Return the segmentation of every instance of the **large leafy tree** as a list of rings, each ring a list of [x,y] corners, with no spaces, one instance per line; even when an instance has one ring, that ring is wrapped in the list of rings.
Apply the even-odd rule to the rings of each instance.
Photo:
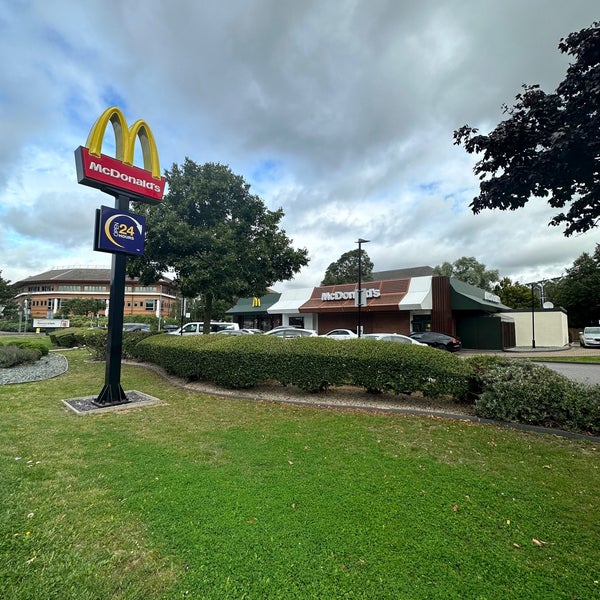
[[[550,225],[565,225],[564,234],[568,236],[577,232],[584,232],[598,225],[600,211],[600,21],[561,40],[559,46],[560,51],[574,58],[567,71],[566,76],[554,93],[547,94],[537,85],[525,85],[511,108],[504,106],[504,112],[509,115],[489,135],[480,135],[477,129],[466,125],[454,132],[455,144],[462,145],[468,153],[483,154],[473,169],[480,180],[479,195],[474,198],[470,206],[475,214],[485,209],[515,210],[524,206],[531,197],[547,198],[550,206],[560,210],[551,220]]]
[[[74,298],[69,300],[65,300],[62,304],[60,312],[63,316],[76,315],[88,315],[89,313],[96,314],[100,311],[106,309],[106,301],[98,299]]]
[[[1,276],[2,271],[0,269],[0,315],[7,314],[15,308],[14,298],[15,294],[13,287],[8,280],[3,279]]]
[[[551,290],[552,300],[555,305],[561,306],[567,310],[570,327],[583,327],[589,325],[596,325],[600,323],[600,244],[597,244],[593,254],[584,253],[575,260],[571,268],[567,269],[566,274]]]
[[[533,289],[533,297],[531,287],[520,283],[517,281],[513,283],[510,278],[504,276],[494,287],[494,293],[500,297],[502,304],[514,309],[531,308],[533,301],[534,306],[539,307],[539,299],[537,291]]]
[[[250,185],[224,165],[212,163],[200,165],[187,158],[182,165],[174,164],[165,174],[168,185],[168,193],[159,205],[134,204],[132,208],[138,213],[145,215],[147,233],[144,257],[129,260],[128,272],[139,275],[143,283],[153,281],[162,273],[173,271],[184,297],[193,299],[201,294],[204,307],[204,322],[208,330],[215,300],[223,300],[233,303],[235,297],[261,295],[276,281],[289,279],[308,263],[307,249],[293,249],[290,239],[280,227],[280,222],[284,215],[282,209],[272,211],[267,209],[259,197],[250,193]]]
[[[358,248],[342,254],[337,261],[333,262],[327,267],[324,278],[320,285],[331,285],[347,283],[354,283],[358,281],[359,252]],[[374,266],[367,253],[361,249],[361,281],[372,281],[372,271]]]
[[[488,270],[484,264],[480,263],[473,257],[461,257],[452,263],[446,262],[434,267],[434,273],[438,275],[453,277],[467,283],[488,291],[493,291],[493,284],[498,281],[499,275],[498,270]]]

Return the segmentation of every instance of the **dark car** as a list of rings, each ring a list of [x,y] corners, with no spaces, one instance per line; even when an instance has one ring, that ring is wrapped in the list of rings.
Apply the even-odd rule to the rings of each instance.
[[[432,347],[453,352],[461,350],[462,346],[460,339],[445,334],[434,332],[417,332],[410,335],[411,338],[426,344]]]

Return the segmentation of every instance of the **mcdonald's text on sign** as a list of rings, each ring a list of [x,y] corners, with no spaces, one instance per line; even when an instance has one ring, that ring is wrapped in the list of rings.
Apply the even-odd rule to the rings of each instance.
[[[149,126],[142,120],[138,120],[129,128],[122,112],[117,107],[110,107],[100,116],[90,131],[85,147],[81,146],[75,150],[78,183],[97,188],[112,195],[125,195],[135,200],[153,203],[161,202],[164,194],[165,178],[160,175],[160,165],[155,141]],[[108,123],[112,125],[115,137],[116,157],[111,157],[101,153],[103,139]],[[143,157],[144,169],[133,165],[135,140],[139,139]]]

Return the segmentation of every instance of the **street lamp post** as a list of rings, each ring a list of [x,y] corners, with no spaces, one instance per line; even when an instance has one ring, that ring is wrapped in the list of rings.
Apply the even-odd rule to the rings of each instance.
[[[367,243],[371,241],[360,238],[354,243],[358,243],[358,287],[357,291],[358,297],[357,307],[358,311],[357,316],[358,320],[357,327],[357,334],[359,338],[362,336],[362,332],[361,313],[363,298],[362,291],[362,244]]]
[[[532,329],[532,349],[536,349],[535,334],[535,302],[534,287],[534,283],[531,283],[531,307]]]

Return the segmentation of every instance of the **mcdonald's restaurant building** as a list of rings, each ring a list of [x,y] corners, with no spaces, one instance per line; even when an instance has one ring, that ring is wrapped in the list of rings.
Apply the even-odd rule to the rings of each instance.
[[[464,348],[503,349],[515,346],[515,321],[510,315],[511,309],[502,304],[499,297],[486,291],[453,278],[433,275],[430,267],[376,273],[378,280],[363,282],[361,287],[366,298],[360,309],[360,317],[363,333],[390,332],[405,334],[429,330],[460,337]],[[256,327],[266,330],[278,325],[289,325],[316,330],[319,335],[340,328],[357,331],[359,311],[355,298],[357,285],[353,283],[291,290],[278,294],[273,293],[258,299],[241,299],[228,313],[243,327]]]

